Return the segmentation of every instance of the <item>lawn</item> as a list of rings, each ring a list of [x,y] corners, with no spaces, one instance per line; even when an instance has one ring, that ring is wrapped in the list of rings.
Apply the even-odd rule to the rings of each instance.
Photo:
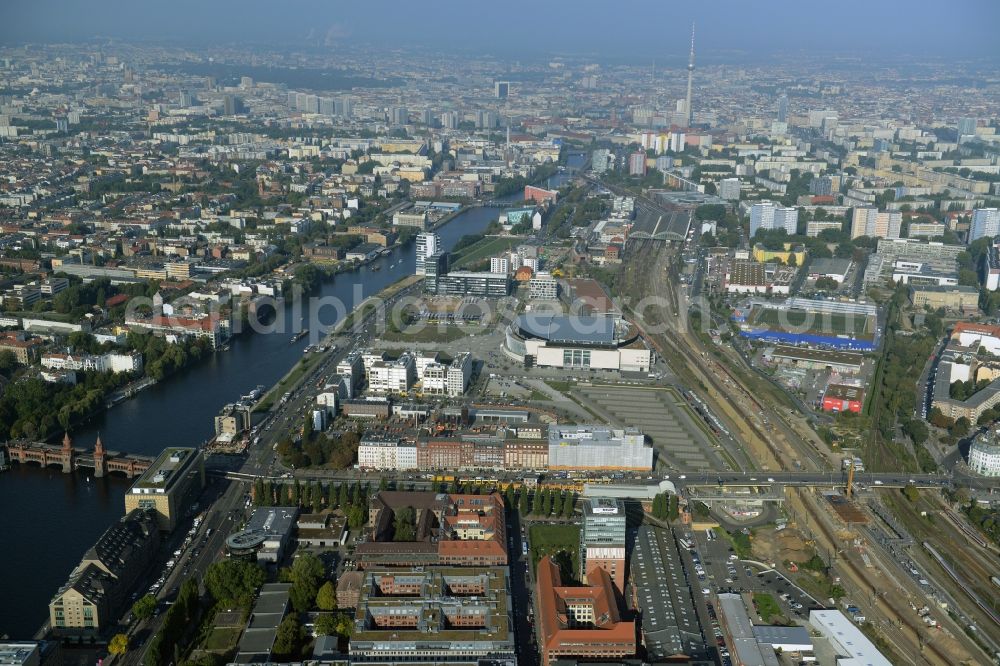
[[[452,262],[452,268],[457,269],[485,258],[487,258],[508,250],[523,240],[521,237],[487,237],[468,247],[461,251],[458,257]]]
[[[235,647],[242,631],[242,627],[215,627],[205,642],[204,649],[206,650],[224,652],[229,650]]]
[[[769,622],[773,617],[781,617],[782,613],[779,605],[775,599],[770,594],[758,593],[753,593],[753,599],[754,603],[760,616],[765,622]]]
[[[386,341],[393,342],[449,343],[463,338],[479,328],[472,329],[458,325],[448,325],[440,326],[436,324],[427,324],[408,327],[402,331],[388,330],[381,334],[381,338]]]
[[[738,531],[727,535],[737,555],[743,559],[749,559],[752,555],[751,539],[749,535],[745,534],[741,531]]]
[[[317,353],[308,355],[299,361],[291,371],[270,391],[266,395],[255,407],[255,412],[264,412],[270,410],[274,402],[280,394],[286,392],[290,387],[294,386],[301,377],[313,368],[317,361],[325,355]]]
[[[548,380],[548,379],[544,382],[553,389],[559,392],[564,394],[568,393],[571,389],[572,385],[569,381],[559,380]]]
[[[556,525],[534,524],[529,529],[529,541],[533,569],[537,566],[538,560],[547,555],[555,555],[562,552],[568,556],[572,572],[573,579],[579,578],[579,545],[580,527],[575,525]]]

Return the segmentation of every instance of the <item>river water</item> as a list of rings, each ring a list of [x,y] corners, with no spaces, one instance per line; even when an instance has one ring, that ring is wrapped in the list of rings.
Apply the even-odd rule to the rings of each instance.
[[[117,475],[92,480],[87,472],[63,475],[60,470],[14,465],[11,471],[0,474],[0,511],[4,545],[0,549],[0,634],[19,639],[30,638],[46,618],[48,602],[86,550],[109,525],[123,515],[123,496],[130,483]],[[73,435],[75,445],[92,448],[98,432],[108,450],[155,455],[168,446],[197,446],[213,435],[213,418],[223,406],[259,385],[272,386],[301,358],[310,336],[291,343],[293,331],[310,327],[308,308],[297,314],[289,303],[279,317],[298,326],[286,326],[284,332],[244,335],[232,340],[229,352],[222,352],[118,405]],[[415,252],[412,244],[353,272],[340,274],[322,287],[320,296],[338,298],[349,311],[365,298],[415,271]],[[494,208],[470,208],[436,231],[448,250],[465,234],[480,233],[501,212]],[[325,308],[318,319],[328,326],[338,320],[334,308]]]

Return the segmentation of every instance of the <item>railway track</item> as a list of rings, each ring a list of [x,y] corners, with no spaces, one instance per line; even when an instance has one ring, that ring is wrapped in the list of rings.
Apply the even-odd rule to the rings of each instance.
[[[719,396],[732,395],[733,389],[724,383],[727,379],[750,408],[758,412],[765,411],[760,402],[721,364],[696,357],[689,347],[690,335],[683,321],[669,327],[680,339],[667,350],[664,345],[670,343],[660,335],[651,335],[637,315],[633,319],[643,335],[664,359],[680,359],[697,379]],[[906,628],[912,640],[905,641],[912,652],[914,642],[934,657],[931,663],[954,664],[954,655],[949,654],[934,643],[923,644],[923,626],[895,609],[887,599],[882,599],[880,608],[885,616],[897,626]],[[737,432],[741,424],[764,446],[779,469],[788,455],[799,457],[789,442],[777,432],[765,433],[749,418],[742,418],[739,423],[733,423]],[[652,242],[642,240],[632,249],[634,265],[646,267],[659,265],[654,259],[657,251]],[[829,544],[835,549],[841,541],[825,523],[825,516],[809,501],[802,501],[807,511]],[[668,288],[664,291],[662,282],[656,282],[654,295],[668,298],[670,311],[662,314],[665,323],[670,324],[669,318],[673,312],[676,320],[680,315],[677,299],[669,280],[664,280]],[[840,563],[850,571],[852,579],[872,588],[868,572],[845,557]],[[720,413],[728,412],[729,420],[740,416],[741,407],[732,399]],[[773,441],[780,436],[789,450],[783,452]],[[649,274],[644,270],[640,275],[649,278]],[[649,293],[644,288],[635,293]],[[913,663],[922,663],[918,657]]]
[[[926,627],[915,622],[909,617],[892,606],[886,597],[882,597],[879,609],[885,617],[898,627],[906,627],[917,644],[922,645],[924,650],[930,650],[937,658],[936,663],[947,665],[956,663],[955,656],[944,651],[933,642],[925,643],[922,637]],[[842,541],[826,523],[825,518],[808,497],[801,497],[802,503],[816,528],[823,536],[827,543],[831,545],[835,550]],[[870,584],[869,574],[863,566],[859,566],[848,557],[840,557],[837,561],[840,566],[847,569],[850,573],[850,577],[857,581],[863,581],[871,589],[878,589],[875,585]],[[874,605],[879,606],[878,600]]]
[[[975,544],[987,550],[991,550],[991,545],[982,535],[970,527],[958,516],[951,509],[947,509],[942,512],[951,524],[966,537]]]
[[[929,542],[923,541],[922,546],[946,573],[966,594],[995,624],[1000,625],[1000,615],[977,594],[972,588],[968,581],[955,570]]]
[[[742,386],[741,382],[725,367],[711,359],[707,360],[699,358],[690,350],[688,344],[676,344],[668,351],[658,335],[653,335],[648,332],[643,322],[634,316],[633,320],[645,339],[649,341],[662,358],[669,359],[678,354],[702,384],[710,385],[717,395],[724,396],[732,394],[732,389],[726,386],[724,381],[728,380],[734,388],[740,392],[740,396],[758,413],[764,411],[764,406]],[[750,419],[743,419],[741,422],[759,442],[763,444],[771,456],[776,467],[782,469],[783,452],[776,447],[773,440],[777,437],[790,447],[786,438],[776,431],[767,435]],[[650,266],[655,264],[655,255],[660,250],[652,241],[644,240],[638,242],[634,261],[636,265]],[[663,322],[668,324],[672,312],[676,318],[680,316],[676,295],[672,288],[663,289],[658,286],[654,294],[661,297],[665,295],[670,304],[671,311],[663,314]],[[679,326],[671,326],[675,334],[679,336],[683,342],[693,342],[683,322],[678,322]],[[739,430],[740,423],[731,423],[735,431]],[[649,258],[651,250],[654,256]],[[725,409],[718,411],[725,413]]]

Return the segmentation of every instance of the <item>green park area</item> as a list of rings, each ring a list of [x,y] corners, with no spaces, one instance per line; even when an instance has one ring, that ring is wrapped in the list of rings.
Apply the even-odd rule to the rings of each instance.
[[[769,622],[774,618],[778,618],[782,615],[780,607],[776,600],[770,594],[758,593],[754,593],[753,598],[753,602],[759,615],[765,622]]]
[[[487,237],[459,251],[452,258],[452,269],[460,269],[509,250],[524,239],[520,237],[503,236],[505,237]]]
[[[576,580],[579,576],[579,545],[580,527],[575,525],[558,525],[534,524],[528,530],[532,566],[534,570],[538,562],[543,556],[551,556],[560,567],[564,580]]]

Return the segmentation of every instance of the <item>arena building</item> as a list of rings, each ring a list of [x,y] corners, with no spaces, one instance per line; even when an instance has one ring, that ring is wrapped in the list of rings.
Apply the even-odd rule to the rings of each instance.
[[[639,335],[636,328],[621,318],[601,315],[573,316],[545,314],[526,314],[517,318],[507,329],[503,349],[510,358],[527,366],[648,372],[651,364],[651,352]]]

